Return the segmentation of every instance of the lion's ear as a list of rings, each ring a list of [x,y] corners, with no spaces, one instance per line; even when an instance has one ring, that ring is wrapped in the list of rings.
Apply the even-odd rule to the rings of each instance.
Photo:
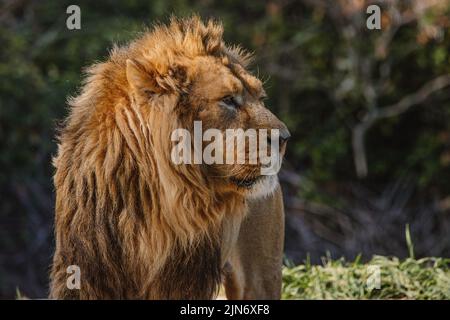
[[[131,88],[135,94],[142,95],[146,95],[146,96],[162,92],[162,88],[158,84],[156,79],[157,75],[156,72],[152,72],[147,70],[136,60],[128,59],[126,62],[126,72],[127,80]]]

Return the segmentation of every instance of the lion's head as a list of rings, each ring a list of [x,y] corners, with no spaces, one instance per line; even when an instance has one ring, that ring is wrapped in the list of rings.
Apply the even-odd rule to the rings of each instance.
[[[175,20],[167,27],[159,30],[159,34],[143,39],[134,46],[137,52],[136,56],[128,59],[126,71],[128,83],[133,89],[133,97],[141,109],[151,109],[163,104],[165,110],[158,110],[160,121],[168,121],[176,125],[170,129],[183,128],[188,130],[192,138],[188,142],[192,150],[201,139],[200,158],[204,155],[205,148],[220,138],[223,142],[214,145],[215,149],[211,154],[216,161],[195,161],[190,157],[189,165],[201,165],[203,178],[213,184],[218,192],[234,192],[254,197],[272,192],[276,184],[276,170],[269,174],[261,174],[261,167],[269,164],[262,164],[260,153],[262,147],[269,149],[272,130],[277,129],[276,141],[278,146],[277,150],[268,150],[267,155],[274,151],[283,156],[289,133],[285,125],[264,106],[266,95],[261,81],[246,69],[251,56],[239,47],[227,47],[222,40],[222,27],[212,22],[205,25],[197,18],[179,21]],[[210,129],[214,129],[220,132],[222,136],[202,135]],[[199,123],[202,130],[200,134],[194,130],[194,123]],[[166,135],[167,140],[165,146],[173,148],[173,144]],[[232,151],[233,161],[227,161],[226,156]],[[238,149],[237,142],[244,142],[243,149]],[[250,141],[254,137],[255,148],[250,148]],[[238,161],[238,153],[242,153],[243,161]],[[266,130],[267,135],[260,135],[261,129]],[[250,162],[252,154],[257,161]],[[235,146],[227,149],[235,141]]]

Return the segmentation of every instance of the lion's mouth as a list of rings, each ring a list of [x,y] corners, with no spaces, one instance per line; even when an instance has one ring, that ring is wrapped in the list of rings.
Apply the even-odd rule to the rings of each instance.
[[[230,179],[232,183],[233,183],[239,187],[250,189],[253,185],[255,185],[261,177],[262,176],[260,176],[253,178],[249,179],[245,179],[233,178]]]

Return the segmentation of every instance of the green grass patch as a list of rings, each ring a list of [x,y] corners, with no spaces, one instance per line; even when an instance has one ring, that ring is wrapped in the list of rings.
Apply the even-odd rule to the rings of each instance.
[[[433,258],[413,259],[412,249],[410,253],[411,257],[404,260],[399,259],[395,257],[375,256],[368,262],[364,264],[360,262],[358,257],[354,262],[348,262],[343,259],[335,260],[328,258],[324,260],[322,265],[312,265],[307,262],[303,265],[283,267],[283,299],[450,299],[450,259],[440,258]]]

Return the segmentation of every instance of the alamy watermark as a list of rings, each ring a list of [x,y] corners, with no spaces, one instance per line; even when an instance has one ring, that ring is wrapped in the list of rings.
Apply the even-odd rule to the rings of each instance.
[[[67,278],[66,282],[66,286],[69,290],[73,290],[75,289],[80,290],[81,286],[81,271],[79,266],[75,265],[71,265],[67,267],[66,272],[66,273],[71,275]]]
[[[72,30],[80,30],[81,28],[81,10],[79,6],[77,5],[71,5],[67,7],[66,12],[69,15],[66,20],[66,25],[67,29]]]
[[[366,13],[369,14],[369,15],[366,21],[366,27],[370,30],[380,30],[381,28],[381,8],[377,5],[369,5],[366,10]]]
[[[379,265],[371,265],[367,266],[367,272],[368,276],[366,282],[367,289],[370,291],[377,289],[377,290],[381,289],[381,269]]]
[[[171,133],[171,141],[176,143],[171,152],[171,159],[173,163],[177,165],[184,164],[241,164],[260,165],[260,171],[261,175],[272,175],[277,174],[281,166],[280,143],[280,133],[278,129],[226,129],[224,132],[218,129],[212,128],[208,129],[203,132],[202,121],[194,121],[193,138],[190,131],[182,128],[176,129]]]

